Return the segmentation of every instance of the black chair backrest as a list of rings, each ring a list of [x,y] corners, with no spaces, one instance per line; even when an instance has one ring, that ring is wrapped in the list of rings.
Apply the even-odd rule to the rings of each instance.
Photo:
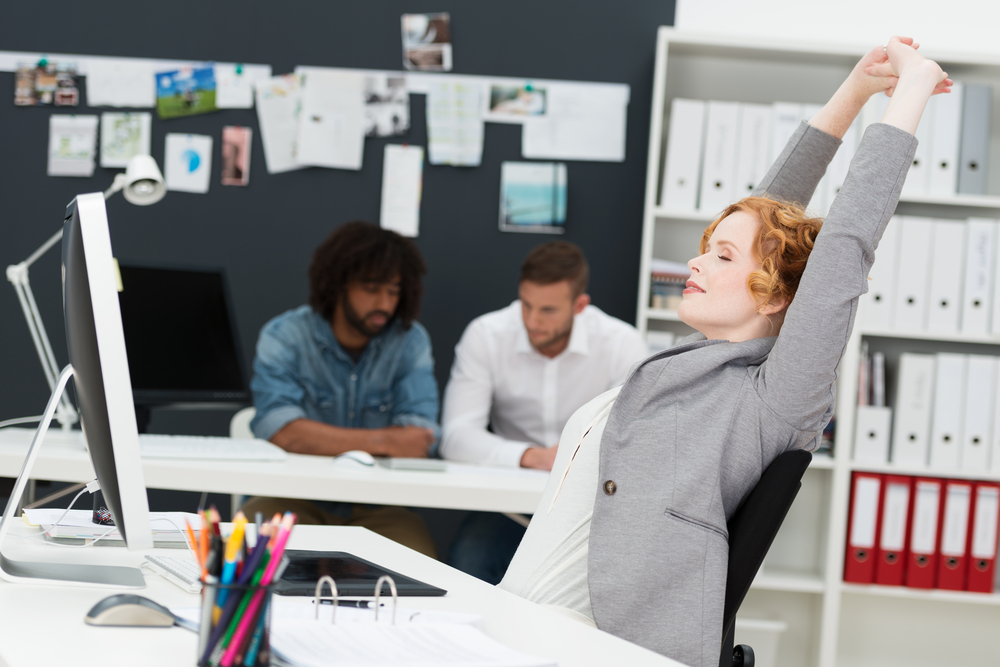
[[[812,458],[811,453],[801,450],[792,450],[779,455],[763,473],[758,483],[735,513],[728,523],[729,541],[729,558],[723,622],[723,639],[727,636],[732,628],[737,612],[801,486],[801,479]]]

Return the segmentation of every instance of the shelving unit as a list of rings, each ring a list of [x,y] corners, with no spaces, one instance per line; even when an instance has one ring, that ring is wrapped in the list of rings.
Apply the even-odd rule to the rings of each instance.
[[[929,470],[855,464],[851,460],[860,347],[863,340],[892,352],[945,350],[1000,354],[1000,336],[976,336],[863,329],[863,312],[848,345],[839,375],[836,439],[833,456],[816,456],[804,477],[802,488],[740,612],[748,618],[758,613],[785,621],[789,628],[780,638],[776,664],[782,667],[813,665],[818,667],[885,665],[996,664],[991,639],[1000,623],[1000,595],[843,584],[842,577],[851,471],[858,470],[928,475]],[[751,39],[688,33],[665,26],[658,31],[639,280],[638,325],[641,330],[670,330],[681,336],[693,332],[671,311],[650,308],[650,263],[653,258],[685,262],[696,254],[702,231],[719,211],[680,211],[658,206],[672,98],[769,103],[775,102],[824,103],[871,45],[826,45],[765,42]],[[899,214],[959,219],[975,216],[1000,218],[1000,100],[993,100],[992,168],[987,196],[905,196],[896,209]],[[989,59],[958,54],[935,54],[926,46],[921,50],[942,64],[954,80],[989,83],[1000,93],[1000,58]],[[943,474],[935,470],[934,475],[999,480],[1000,475]]]

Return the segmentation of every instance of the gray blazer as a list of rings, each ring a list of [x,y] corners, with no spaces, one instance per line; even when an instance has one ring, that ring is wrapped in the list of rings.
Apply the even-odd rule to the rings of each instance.
[[[912,135],[883,123],[869,126],[815,245],[779,335],[736,343],[706,339],[700,333],[681,340],[675,347],[641,362],[627,379],[610,414],[601,443],[599,479],[590,534],[588,572],[592,608],[597,627],[689,665],[715,667],[719,661],[728,553],[727,521],[773,459],[786,450],[814,448],[833,413],[836,373],[854,322],[859,296],[867,291],[867,278],[878,242],[893,213],[917,143]],[[755,194],[796,202],[808,202],[840,141],[804,123],[799,127]]]

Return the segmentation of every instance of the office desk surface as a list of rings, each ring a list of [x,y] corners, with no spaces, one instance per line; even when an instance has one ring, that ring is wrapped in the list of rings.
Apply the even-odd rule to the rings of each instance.
[[[299,526],[294,531],[288,548],[345,551],[448,590],[448,595],[438,598],[400,598],[400,607],[476,613],[483,616],[479,628],[495,639],[519,650],[557,661],[560,667],[626,665],[633,667],[676,666],[676,662],[496,588],[362,528]],[[75,667],[133,665],[152,667],[195,664],[196,634],[181,628],[128,628],[90,627],[83,622],[84,615],[97,602],[116,591],[95,588],[9,584],[0,581],[0,663],[10,667],[42,667],[50,665],[71,665]],[[138,566],[145,554],[114,547],[75,549],[56,548],[39,542],[9,538],[3,548],[8,557],[51,561]],[[192,607],[198,605],[198,596],[187,593],[155,574],[146,573],[147,589],[136,592],[171,607]],[[14,528],[20,535],[33,534],[25,525]],[[178,556],[177,550],[154,550],[165,555]]]
[[[461,472],[432,472],[391,470],[383,468],[347,468],[333,464],[330,457],[289,454],[283,462],[213,461],[147,459],[142,463],[147,488],[296,498],[436,508],[525,513],[534,513],[548,476],[535,472],[461,466]],[[32,478],[68,482],[88,482],[95,477],[80,432],[49,431],[31,473]],[[11,428],[0,430],[0,476],[16,477],[19,473],[34,431],[29,429]]]

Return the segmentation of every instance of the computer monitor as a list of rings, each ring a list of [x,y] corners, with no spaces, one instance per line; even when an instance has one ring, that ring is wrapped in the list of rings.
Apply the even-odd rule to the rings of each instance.
[[[78,196],[67,208],[63,234],[63,301],[69,354],[87,447],[106,503],[129,549],[147,549],[153,546],[147,497],[140,454],[126,351],[104,197],[100,192]],[[124,588],[142,588],[146,584],[138,568],[11,561],[0,553],[0,574],[4,579],[21,582],[96,585]],[[69,372],[67,366],[50,401],[4,514],[0,531],[0,543],[13,517],[13,509],[18,503]]]
[[[224,271],[220,269],[153,265],[119,261],[121,283],[119,297],[134,400],[139,409],[156,407],[215,408],[241,407],[249,403],[250,398],[246,383],[242,352]]]

